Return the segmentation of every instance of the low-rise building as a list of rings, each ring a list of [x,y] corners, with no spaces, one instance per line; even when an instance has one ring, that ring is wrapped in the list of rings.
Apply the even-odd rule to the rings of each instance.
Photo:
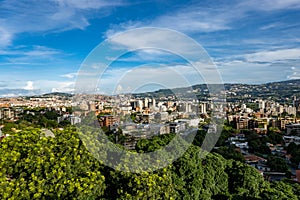
[[[285,126],[286,130],[286,134],[289,135],[295,135],[300,134],[300,123],[294,124],[290,123],[292,124],[286,124]]]
[[[118,122],[117,118],[115,116],[111,115],[102,115],[104,116],[100,116],[99,119],[100,126],[103,127],[103,126],[110,127],[112,125],[113,125]]]
[[[300,145],[300,137],[296,136],[283,136],[283,139],[286,147],[287,146],[291,143],[294,142],[296,145]]]
[[[186,129],[186,125],[185,123],[173,122],[169,124],[170,129],[170,133],[177,133],[182,132]]]

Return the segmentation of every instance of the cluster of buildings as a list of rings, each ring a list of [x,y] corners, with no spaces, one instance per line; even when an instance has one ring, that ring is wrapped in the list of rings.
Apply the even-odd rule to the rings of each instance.
[[[294,97],[292,104],[282,104],[269,100],[264,100],[260,99],[253,101],[249,104],[245,103],[240,104],[228,103],[227,110],[227,120],[232,126],[238,130],[240,134],[228,138],[227,143],[235,146],[237,150],[241,152],[245,159],[245,162],[259,170],[264,177],[269,180],[281,180],[287,177],[286,176],[285,172],[274,172],[268,165],[268,159],[249,153],[249,144],[243,132],[245,130],[251,130],[257,133],[260,137],[264,137],[264,136],[270,128],[279,133],[284,131],[283,142],[279,144],[266,143],[267,149],[268,147],[272,155],[283,159],[287,164],[291,164],[291,155],[287,153],[286,147],[292,142],[300,146],[300,120],[299,116],[300,108],[300,100]],[[300,170],[294,169],[294,168],[290,170],[295,175],[294,179],[300,183]],[[300,169],[300,162],[298,168]]]
[[[266,134],[268,127],[278,128],[280,130],[284,130],[286,129],[291,130],[291,124],[296,124],[300,123],[300,118],[297,118],[297,115],[300,111],[300,107],[299,100],[295,99],[293,105],[282,105],[276,102],[272,101],[266,101],[261,99],[255,101],[257,108],[254,110],[250,108],[245,104],[240,105],[228,104],[227,111],[229,113],[227,116],[228,122],[233,124],[234,128],[239,130],[248,129],[253,130],[260,134]],[[293,131],[295,128],[293,126]]]
[[[100,125],[109,128],[110,131],[115,131],[121,128],[123,135],[127,137],[123,144],[126,148],[130,149],[134,148],[137,141],[142,138],[149,138],[155,135],[159,135],[173,133],[183,133],[192,128],[198,128],[199,122],[204,120],[204,118],[208,116],[207,112],[211,110],[211,104],[205,102],[201,103],[198,101],[186,99],[187,100],[177,100],[172,97],[168,98],[164,97],[160,98],[138,97],[136,98],[128,95],[121,95],[99,99],[94,95],[92,100],[89,96],[81,95],[76,97],[76,99],[73,103],[75,104],[73,114],[75,116],[83,117],[90,112],[94,112]],[[202,117],[198,115],[202,113]]]
[[[81,118],[94,111],[96,116],[100,116],[99,121],[100,125],[108,127],[117,123],[123,125],[122,123],[128,123],[129,116],[134,115],[134,119],[131,118],[133,123],[142,124],[161,123],[172,122],[177,119],[188,119],[199,118],[199,113],[202,118],[207,118],[215,105],[208,101],[202,102],[192,99],[178,100],[174,97],[163,97],[159,98],[141,97],[134,97],[127,95],[110,96],[96,95],[77,95],[73,97],[69,97],[56,95],[51,96],[7,98],[0,100],[0,119],[9,120],[17,119],[19,114],[22,113],[24,108],[50,108],[63,114],[67,113],[67,108],[72,109],[72,113],[68,115],[64,115],[58,119],[58,122],[68,119],[74,124],[79,123]],[[226,107],[219,108],[221,111],[227,113],[227,121],[232,124],[234,128],[241,130],[248,129],[253,130],[260,134],[266,134],[268,127],[278,128],[280,130],[287,130],[288,136],[291,132],[300,133],[300,126],[294,125],[300,123],[300,119],[296,117],[300,110],[300,101],[295,96],[292,105],[283,105],[273,101],[258,99],[251,103],[257,108],[249,107],[247,103],[233,103],[229,102]]]
[[[20,114],[23,113],[24,109],[46,108],[60,112],[67,112],[67,108],[73,107],[72,106],[72,100],[68,97],[63,97],[59,95],[52,95],[54,96],[49,96],[43,97],[45,96],[35,97],[22,97],[4,98],[0,98],[0,120],[8,120],[12,121],[17,120]]]
[[[72,105],[72,100],[70,97],[58,95],[53,95],[52,96],[48,96],[28,97],[20,97],[4,98],[0,98],[0,108],[15,107],[38,108],[45,107],[57,108],[66,107],[71,107]]]
[[[234,136],[227,139],[227,143],[235,146],[236,150],[237,151],[241,152],[244,158],[246,163],[255,168],[269,181],[278,181],[287,178],[286,172],[278,171],[273,171],[268,164],[268,159],[254,154],[249,152],[249,146],[246,138],[244,134],[238,134]],[[300,137],[296,136],[289,136],[285,135],[283,138],[284,143],[276,144],[266,143],[266,145],[269,149],[272,155],[283,159],[287,164],[291,165],[291,155],[287,153],[286,147],[293,141],[296,145],[300,145]],[[296,181],[300,182],[300,162],[298,168],[291,169],[292,174],[295,174],[290,177]]]
[[[73,97],[64,97],[57,95],[28,98],[24,97],[0,99],[0,120],[17,120],[19,115],[26,108],[48,108],[56,111],[62,114],[57,119],[58,123],[67,120],[74,124],[82,123],[82,119],[90,113],[94,113],[96,121],[102,127],[106,127],[114,134],[120,129],[125,139],[122,143],[127,149],[134,149],[138,140],[150,138],[155,135],[159,135],[172,133],[179,134],[184,134],[190,131],[198,128],[199,124],[209,118],[213,109],[215,112],[214,104],[209,101],[205,101],[201,102],[193,99],[184,99],[179,100],[174,97],[163,97],[159,98],[141,97],[135,97],[127,95],[110,96],[96,95],[77,95]],[[271,170],[267,165],[267,159],[248,153],[249,145],[242,130],[252,130],[261,135],[267,134],[267,129],[271,127],[279,131],[286,131],[283,144],[267,144],[272,154],[285,158],[288,163],[289,158],[284,147],[293,142],[300,146],[300,119],[296,117],[300,110],[300,100],[295,97],[292,104],[282,104],[269,100],[265,100],[259,99],[252,102],[250,107],[249,102],[235,103],[230,102],[216,109],[227,114],[227,122],[231,124],[235,129],[239,130],[240,134],[228,138],[227,142],[234,146],[242,152],[247,163],[255,167],[263,173],[271,178],[283,177],[284,175],[279,172],[276,174],[272,174]],[[211,131],[217,128],[207,125],[207,131]],[[2,136],[0,127],[0,136]]]

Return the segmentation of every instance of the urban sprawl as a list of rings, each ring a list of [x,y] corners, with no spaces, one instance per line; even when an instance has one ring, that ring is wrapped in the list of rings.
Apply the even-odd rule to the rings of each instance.
[[[178,100],[175,95],[166,94],[165,96],[146,95],[129,95],[125,94],[113,96],[97,95],[77,95],[61,94],[60,93],[29,97],[0,98],[0,133],[1,139],[10,136],[2,131],[12,123],[23,121],[34,123],[51,134],[51,130],[62,129],[67,125],[81,124],[84,117],[92,113],[97,122],[107,134],[115,135],[120,134],[115,140],[129,150],[134,149],[138,140],[151,138],[156,135],[171,134],[181,134],[190,128],[197,128],[199,134],[204,134],[210,130],[212,113],[216,109],[210,98],[196,100],[187,98]],[[256,168],[267,180],[280,180],[287,177],[294,180],[300,181],[300,167],[299,156],[292,152],[292,147],[300,144],[300,98],[294,95],[278,101],[269,98],[247,95],[242,98],[231,98],[239,96],[232,90],[226,90],[226,96],[230,97],[228,101],[216,110],[226,113],[224,129],[219,140],[213,150],[221,154],[225,148],[230,149],[243,157],[243,161]],[[33,116],[44,116],[37,119]],[[12,130],[17,132],[18,130],[14,128]],[[278,164],[279,160],[283,163]],[[200,92],[197,90],[191,92]]]

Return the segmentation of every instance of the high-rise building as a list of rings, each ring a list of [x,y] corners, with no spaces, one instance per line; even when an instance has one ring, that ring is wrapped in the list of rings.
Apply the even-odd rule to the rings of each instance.
[[[207,107],[206,103],[201,103],[200,106],[200,112],[204,114],[206,114],[206,105]]]
[[[259,108],[261,109],[265,109],[265,101],[261,100],[259,102]]]
[[[156,108],[156,101],[153,97],[152,102],[152,107],[155,108]]]
[[[148,98],[145,98],[144,101],[144,107],[148,108],[149,106],[149,102]]]
[[[289,115],[293,115],[296,116],[296,107],[288,106],[290,107],[286,107],[285,111],[286,109],[286,111]]]
[[[137,108],[138,106],[141,110],[144,106],[143,101],[142,100],[138,100],[137,103]]]

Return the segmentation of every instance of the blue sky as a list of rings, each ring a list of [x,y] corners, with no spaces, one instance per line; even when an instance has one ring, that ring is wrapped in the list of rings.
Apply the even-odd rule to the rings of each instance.
[[[0,96],[59,91],[64,93],[73,91],[77,73],[83,61],[96,46],[105,40],[121,32],[135,28],[150,27],[169,28],[183,33],[197,41],[207,52],[219,71],[224,82],[238,83],[260,83],[300,78],[300,14],[300,0],[248,0],[238,1],[234,0],[166,1],[114,1],[92,0],[45,0],[41,1],[19,0],[0,0]],[[164,52],[148,51],[128,53],[114,63],[106,80],[108,85],[120,77],[124,76],[130,67],[149,63],[143,70],[149,75],[156,77],[162,73],[158,70],[148,70],[152,61],[159,61],[161,65],[173,65],[179,71],[186,72],[185,63],[177,57]],[[158,35],[154,37],[164,37],[168,40],[167,36]],[[129,43],[132,38],[127,38]]]

